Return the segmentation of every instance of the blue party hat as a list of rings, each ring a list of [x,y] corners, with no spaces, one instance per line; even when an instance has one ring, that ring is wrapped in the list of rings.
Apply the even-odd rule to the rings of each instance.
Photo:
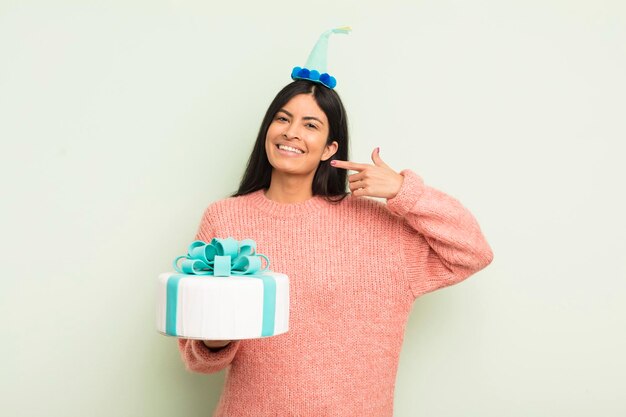
[[[335,78],[327,73],[327,58],[328,40],[331,34],[335,33],[344,34],[350,33],[352,28],[345,26],[328,30],[322,34],[312,50],[304,67],[294,67],[291,74],[291,79],[304,79],[320,83],[331,89],[335,87],[337,83]]]

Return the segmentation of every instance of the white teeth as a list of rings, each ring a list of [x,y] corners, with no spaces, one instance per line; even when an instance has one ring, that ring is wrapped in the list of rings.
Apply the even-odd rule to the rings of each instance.
[[[288,151],[301,154],[304,153],[302,150],[288,146],[284,145],[278,145],[278,147],[279,149]]]

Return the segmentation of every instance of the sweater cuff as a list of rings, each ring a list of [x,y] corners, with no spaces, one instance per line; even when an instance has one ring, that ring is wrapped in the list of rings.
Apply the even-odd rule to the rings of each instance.
[[[219,363],[232,361],[240,341],[232,341],[224,347],[218,350],[212,350],[207,347],[202,340],[192,340],[192,350],[195,355],[204,362],[209,363]]]
[[[411,170],[406,169],[399,172],[404,178],[402,185],[396,196],[390,199],[387,199],[387,206],[390,211],[395,214],[403,217],[410,211],[411,211],[421,196],[424,190],[424,184],[423,179]]]
[[[226,367],[232,362],[236,354],[241,340],[233,341],[225,347],[217,351],[212,351],[204,344],[202,340],[179,339],[179,344],[184,361],[188,370],[203,373],[212,373],[217,372]]]

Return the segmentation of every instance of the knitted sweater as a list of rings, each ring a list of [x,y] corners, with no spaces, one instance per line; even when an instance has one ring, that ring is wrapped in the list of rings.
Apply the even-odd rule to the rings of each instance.
[[[459,282],[488,265],[492,259],[492,252],[473,216],[455,199],[425,184],[413,171],[403,170],[404,181],[398,194],[386,203],[369,198],[348,196],[341,203],[333,204],[318,196],[300,203],[282,204],[268,199],[262,190],[243,196],[225,199],[211,204],[204,213],[196,238],[207,241],[215,237],[253,238],[260,252],[270,257],[272,270],[288,274],[290,281],[290,328],[287,333],[267,338],[235,341],[220,351],[211,351],[199,340],[179,339],[179,346],[183,360],[189,370],[204,373],[213,373],[227,368],[225,386],[214,416],[242,417],[287,416],[342,416],[379,417],[392,416],[396,373],[406,323],[414,300],[421,295]]]

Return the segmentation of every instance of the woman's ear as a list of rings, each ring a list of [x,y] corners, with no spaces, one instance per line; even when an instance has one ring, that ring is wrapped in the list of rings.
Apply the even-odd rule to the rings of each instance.
[[[326,161],[336,153],[338,149],[338,142],[334,140],[331,144],[327,145],[326,146],[321,158],[322,161]]]

